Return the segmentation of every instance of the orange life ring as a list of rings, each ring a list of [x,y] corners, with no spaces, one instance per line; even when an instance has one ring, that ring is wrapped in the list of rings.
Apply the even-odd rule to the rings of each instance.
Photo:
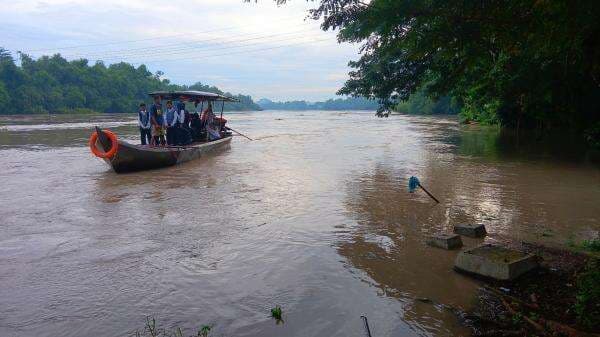
[[[89,146],[92,153],[96,156],[100,158],[112,158],[116,153],[118,149],[118,143],[117,136],[112,132],[108,130],[103,130],[103,131],[111,141],[111,147],[109,151],[105,152],[100,151],[96,146],[96,141],[97,143],[98,135],[95,131],[91,136],[89,140]]]

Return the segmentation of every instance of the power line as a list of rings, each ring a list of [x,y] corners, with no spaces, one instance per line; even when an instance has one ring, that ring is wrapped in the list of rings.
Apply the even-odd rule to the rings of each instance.
[[[119,60],[130,57],[142,56],[145,57],[161,56],[174,55],[178,55],[201,52],[220,50],[233,50],[242,48],[274,43],[291,41],[300,39],[311,38],[317,38],[316,36],[306,35],[304,34],[299,37],[297,32],[295,36],[291,36],[277,39],[273,39],[249,43],[245,43],[233,45],[227,45],[224,43],[215,46],[207,47],[202,47],[198,48],[194,47],[188,47],[170,52],[148,52],[141,55],[139,54],[141,53],[110,56],[103,60]],[[245,40],[250,41],[251,39]]]
[[[197,48],[203,49],[202,45],[212,41],[221,41],[219,42],[210,43],[209,45],[220,45],[239,42],[243,42],[273,37],[297,34],[300,33],[306,33],[310,31],[303,30],[267,35],[262,35],[249,38],[233,40],[227,40],[223,41],[223,37],[219,37],[194,41],[192,45],[185,44],[183,47],[181,42],[172,44],[153,46],[148,46],[139,48],[115,50],[105,52],[91,53],[84,53],[68,54],[72,57],[79,57],[88,58],[103,57],[115,55],[119,56],[136,55],[142,52],[146,52],[146,54],[155,54],[163,52],[172,52]],[[165,49],[169,46],[180,46],[177,48],[173,48]],[[248,36],[257,35],[255,34],[251,34]]]
[[[150,62],[159,62],[181,60],[190,60],[202,57],[226,56],[249,52],[277,49],[286,47],[291,46],[307,44],[319,42],[330,41],[330,39],[315,39],[317,40],[305,41],[301,41],[289,44],[282,45],[270,47],[266,47],[245,49],[224,53],[203,53],[194,55],[194,56],[174,58],[162,59],[151,58],[149,59],[145,59],[141,62],[126,62],[135,65],[139,65],[144,64]],[[250,44],[250,45],[228,48],[225,49],[230,49],[244,47],[253,47],[259,44]],[[114,59],[112,62],[122,61],[124,62],[126,61]],[[158,56],[163,56],[161,55],[155,55]],[[107,61],[110,63],[112,61]]]
[[[22,52],[27,53],[45,51],[54,51],[92,47],[111,45],[117,44],[132,43],[154,40],[169,38],[177,37],[187,35],[190,33],[182,33],[178,34],[149,38],[132,40],[128,40],[108,42],[102,43],[82,45],[67,46],[63,47],[37,49],[25,50]],[[200,33],[207,33],[221,31],[232,30],[236,28],[232,27],[225,29],[212,30],[197,32]]]
[[[306,44],[317,43],[331,40],[328,37],[327,39],[321,39],[317,40],[300,42],[296,43],[265,48],[247,50],[243,50],[229,53],[214,54],[202,55],[196,55],[195,57],[175,58],[176,59],[150,60],[145,62],[164,62],[195,59],[198,57],[202,57],[205,58],[221,56],[227,56],[244,53],[259,52],[267,50],[271,50],[300,45]],[[143,64],[138,62],[132,64]]]
[[[80,45],[76,45],[60,47],[35,49],[25,50],[22,52],[27,53],[45,51],[53,51],[71,49],[77,49],[82,48],[102,46],[119,44],[140,42],[170,38],[183,36],[190,35],[190,33],[181,33],[179,34],[167,35],[158,37],[139,39],[126,40],[118,41],[113,41],[100,43]],[[197,32],[192,34],[210,33],[211,32],[227,31],[236,29],[239,27],[225,27],[227,28],[216,29],[204,31]],[[281,19],[272,20],[272,22],[286,21],[292,18],[279,18]]]

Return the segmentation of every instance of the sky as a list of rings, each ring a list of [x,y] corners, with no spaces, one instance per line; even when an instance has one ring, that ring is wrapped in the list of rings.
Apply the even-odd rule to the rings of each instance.
[[[101,0],[16,0],[0,0],[0,46],[14,52],[21,51],[34,57],[58,53],[69,59],[85,58],[91,61],[102,60],[107,64],[124,61],[135,65],[146,64],[151,71],[163,71],[165,77],[177,84],[192,84],[199,81],[205,84],[214,85],[227,92],[251,95],[254,99],[267,98],[274,100],[300,100],[317,101],[335,97],[335,93],[347,79],[348,61],[358,59],[359,44],[338,44],[335,32],[322,32],[318,22],[306,18],[308,9],[317,5],[312,1],[292,0],[287,5],[277,6],[273,0],[260,0],[248,3],[241,0]]]

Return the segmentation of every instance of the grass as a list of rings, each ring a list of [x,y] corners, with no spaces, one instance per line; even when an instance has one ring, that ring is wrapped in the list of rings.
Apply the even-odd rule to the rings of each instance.
[[[584,252],[593,255],[600,256],[600,238],[595,238],[588,240],[584,240],[578,243],[574,242],[571,238],[567,243],[567,245],[571,248],[577,251]]]
[[[211,326],[207,325],[203,325],[200,330],[198,334],[198,336],[205,337],[207,337],[209,334],[212,328]]]
[[[577,318],[578,323],[582,326],[589,329],[598,328],[600,320],[600,259],[592,259],[588,264],[584,272],[578,276],[577,287],[576,302],[574,308]]]
[[[156,319],[152,316],[147,316],[145,326],[143,329],[134,331],[133,336],[138,337],[209,337],[213,327],[212,325],[202,325],[199,330],[198,329],[194,335],[186,335],[182,329],[178,327],[171,331],[159,326]],[[283,313],[280,306],[276,306],[271,309],[271,317],[275,319],[277,324],[283,323]]]
[[[600,252],[600,238],[598,238],[596,239],[589,240],[585,240],[581,243],[581,247],[585,250],[591,252]]]
[[[600,292],[600,237],[588,240],[584,240],[577,244],[569,239],[568,246],[580,252],[587,253],[591,258],[585,269],[577,278],[577,287],[576,300],[573,309],[576,314],[578,324],[587,329],[596,329],[600,328]]]
[[[186,335],[182,329],[178,327],[171,331],[168,330],[159,326],[155,318],[151,316],[146,316],[146,323],[144,329],[140,330],[136,330],[133,335],[136,337],[202,337],[209,337],[212,329],[212,325],[204,325],[198,330],[196,334],[190,335]]]

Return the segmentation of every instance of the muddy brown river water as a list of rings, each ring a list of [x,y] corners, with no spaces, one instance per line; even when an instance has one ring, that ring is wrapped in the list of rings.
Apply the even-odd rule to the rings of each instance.
[[[182,327],[189,332],[203,324],[212,324],[216,336],[363,336],[360,314],[368,316],[373,336],[465,336],[469,333],[446,306],[469,309],[478,283],[451,270],[456,253],[428,247],[424,242],[429,233],[448,230],[457,222],[486,222],[489,242],[516,239],[562,246],[600,232],[600,169],[586,155],[568,148],[537,144],[524,134],[518,140],[493,128],[459,125],[453,117],[420,117],[394,116],[381,120],[368,113],[310,111],[306,112],[260,112],[229,114],[230,125],[256,139],[252,142],[236,136],[229,150],[172,168],[117,176],[85,146],[94,124],[115,130],[121,138],[137,141],[135,122],[132,115],[0,117],[0,336],[127,336],[144,325],[145,315],[153,315],[164,328]],[[437,205],[422,193],[407,193],[407,179],[414,174],[442,202]],[[271,306],[281,305],[285,323],[277,325],[269,316]],[[466,246],[474,246],[483,240],[467,240]]]

